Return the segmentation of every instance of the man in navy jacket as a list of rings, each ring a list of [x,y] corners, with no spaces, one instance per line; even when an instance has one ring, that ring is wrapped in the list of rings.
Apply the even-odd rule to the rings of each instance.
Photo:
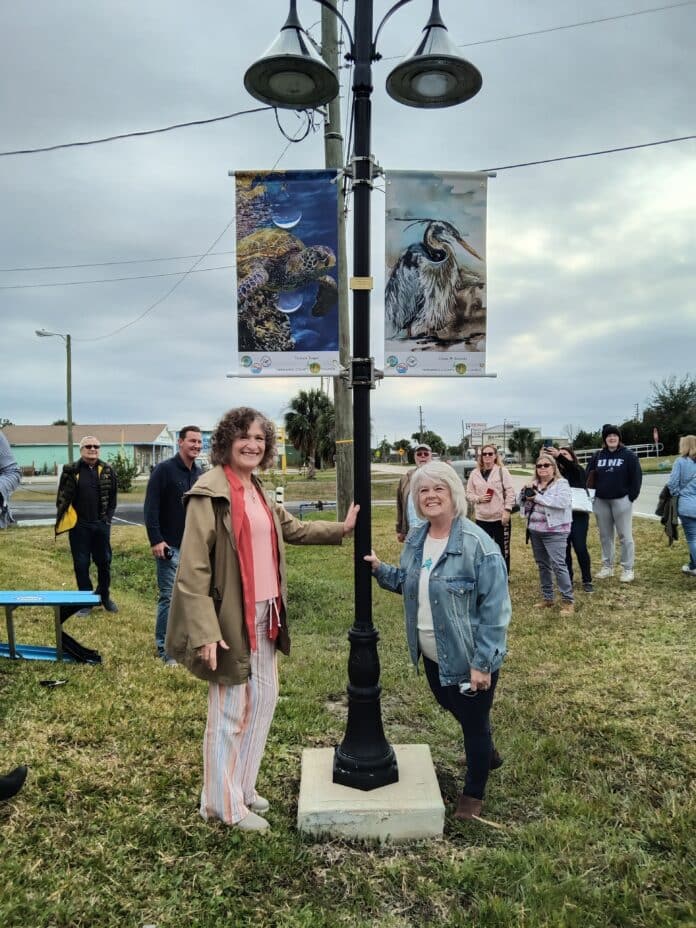
[[[632,507],[640,492],[642,481],[642,472],[638,458],[632,451],[621,444],[621,435],[618,426],[606,424],[602,430],[603,447],[592,458],[587,469],[587,486],[595,489],[594,511],[598,527],[602,552],[602,568],[594,577],[601,579],[613,576],[615,548],[614,543],[614,532],[618,534],[621,544],[621,582],[632,582],[634,578],[634,543],[632,533]]]
[[[152,552],[156,560],[157,578],[159,594],[155,627],[155,640],[158,656],[169,666],[176,666],[176,661],[165,653],[165,641],[172,588],[179,560],[179,554],[185,523],[185,513],[182,500],[184,495],[194,484],[203,471],[195,462],[202,448],[201,432],[197,426],[186,426],[180,430],[178,438],[178,453],[173,457],[157,465],[151,474],[146,493],[144,507],[145,523]]]

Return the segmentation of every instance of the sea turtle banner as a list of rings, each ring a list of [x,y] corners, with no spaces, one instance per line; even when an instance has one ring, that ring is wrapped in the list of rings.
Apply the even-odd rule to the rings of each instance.
[[[334,376],[339,373],[337,263],[337,172],[333,170],[309,170],[305,171],[235,172],[236,208],[236,282],[237,286],[236,367],[231,376]]]
[[[480,173],[395,172],[386,174],[385,375],[406,377],[421,376],[485,376],[487,316],[486,283],[486,229],[487,175]]]

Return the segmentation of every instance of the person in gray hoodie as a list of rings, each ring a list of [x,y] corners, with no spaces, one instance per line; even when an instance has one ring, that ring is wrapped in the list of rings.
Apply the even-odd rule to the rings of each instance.
[[[607,424],[602,429],[603,447],[593,455],[587,468],[587,487],[596,489],[593,507],[599,532],[602,555],[602,568],[595,575],[595,579],[603,579],[613,576],[615,551],[614,534],[618,534],[621,544],[621,572],[620,581],[625,583],[634,581],[635,548],[632,532],[632,520],[633,504],[640,492],[642,481],[642,472],[637,455],[621,443],[621,434],[618,426]]]

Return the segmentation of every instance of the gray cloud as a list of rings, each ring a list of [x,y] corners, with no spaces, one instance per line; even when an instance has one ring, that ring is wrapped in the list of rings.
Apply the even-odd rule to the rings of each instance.
[[[569,421],[588,427],[627,415],[649,395],[650,381],[692,370],[695,317],[694,142],[500,173],[489,185],[489,367],[497,380],[384,382],[373,394],[375,434],[396,438],[414,432],[422,404],[428,425],[455,441],[460,419],[496,422],[508,415],[555,432]],[[470,170],[693,133],[693,71],[691,58],[696,22],[696,6],[464,50],[485,75],[482,94],[459,109],[426,112],[402,108],[388,98],[382,86],[393,60],[375,65],[373,149],[385,169]],[[5,45],[0,86],[3,150],[89,138],[232,112],[256,105],[242,87],[244,69],[273,39],[288,9],[284,0],[261,5],[209,1],[190,6],[126,1],[118,5],[40,2],[5,5],[0,16]],[[74,335],[74,407],[77,420],[196,421],[210,425],[228,405],[251,402],[278,416],[293,393],[311,382],[229,380],[234,273],[194,274],[144,320],[109,339],[88,342],[133,319],[170,288],[175,278],[28,290],[0,290],[4,353],[0,373],[0,413],[18,422],[47,422],[64,415],[64,351],[60,340],[37,340],[33,329],[43,326]],[[270,168],[287,147],[269,112],[214,125],[82,149],[0,160],[1,267],[80,263],[201,253],[233,218],[233,187],[227,169]],[[464,42],[612,14],[603,3],[495,0],[485,6],[443,2],[442,12],[454,40]],[[186,268],[188,261],[0,275],[0,285],[157,273]],[[412,47],[425,19],[427,5],[412,5],[395,15],[383,32],[383,55],[397,55]],[[382,194],[374,194],[373,351],[379,360],[383,281]],[[287,150],[279,164],[285,168],[322,166],[323,150],[320,132]],[[317,5],[305,0],[299,10],[307,26],[319,19]],[[232,255],[206,258],[201,267],[232,263]],[[232,250],[233,234],[228,230],[214,251]],[[295,115],[280,115],[289,133],[300,127]],[[376,2],[380,17],[389,4]]]

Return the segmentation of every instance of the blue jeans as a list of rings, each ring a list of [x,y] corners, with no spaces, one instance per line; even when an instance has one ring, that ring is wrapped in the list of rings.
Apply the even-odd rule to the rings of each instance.
[[[443,686],[440,681],[438,664],[423,655],[425,673],[432,692],[440,706],[453,715],[460,724],[463,734],[467,765],[463,793],[478,799],[483,799],[490,768],[491,756],[493,749],[490,721],[490,712],[498,678],[498,671],[492,672],[490,689],[477,692],[473,695],[461,694],[456,685]]]
[[[108,602],[110,591],[112,550],[110,544],[110,525],[104,521],[90,522],[79,520],[69,532],[69,539],[78,589],[82,591],[92,591],[93,587],[90,575],[90,565],[93,560],[97,568],[97,591],[103,602]]]
[[[682,515],[679,517],[682,524],[686,541],[689,549],[690,557],[690,561],[689,565],[690,569],[696,569],[696,517]]]
[[[573,603],[574,599],[573,590],[565,558],[567,545],[567,534],[532,531],[529,532],[532,549],[539,571],[541,591],[545,601],[554,601],[554,575],[563,601]]]
[[[173,555],[171,559],[161,558],[155,558],[159,593],[156,616],[155,631],[155,640],[158,656],[164,660],[169,659],[165,652],[165,642],[169,609],[174,580],[179,561],[179,548],[170,547]]]

